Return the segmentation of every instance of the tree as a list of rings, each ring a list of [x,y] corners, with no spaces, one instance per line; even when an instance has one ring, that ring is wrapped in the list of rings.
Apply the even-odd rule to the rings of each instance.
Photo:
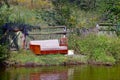
[[[10,5],[10,3],[9,5],[8,0],[3,0],[5,4],[6,4],[9,9]]]
[[[9,0],[1,0],[0,3],[0,7],[2,7],[2,5],[6,4],[9,9],[10,5],[8,1]]]
[[[120,1],[118,0],[110,0],[107,2],[108,6],[106,8],[107,17],[109,21],[113,23],[117,23],[120,22]]]

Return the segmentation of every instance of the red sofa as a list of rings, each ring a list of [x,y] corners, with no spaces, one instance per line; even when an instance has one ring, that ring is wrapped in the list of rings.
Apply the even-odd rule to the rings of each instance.
[[[67,54],[68,52],[68,48],[67,43],[66,39],[67,40],[66,38],[61,38],[60,41],[58,39],[48,40],[36,40],[30,41],[30,50],[35,54],[58,54],[56,53]]]

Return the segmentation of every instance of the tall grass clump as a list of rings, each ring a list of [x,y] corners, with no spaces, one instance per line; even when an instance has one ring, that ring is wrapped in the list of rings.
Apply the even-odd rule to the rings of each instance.
[[[75,35],[70,35],[68,38],[68,47],[69,49],[73,49],[75,52],[75,53],[79,54],[80,53],[80,49],[79,42],[80,39],[77,35],[73,34]]]
[[[113,40],[108,37],[104,36],[90,35],[86,36],[85,38],[81,39],[80,38],[79,44],[81,53],[88,55],[90,61],[105,62],[110,62],[108,61],[113,62],[115,61],[114,57],[110,54],[108,50],[110,45],[111,45],[111,44]]]
[[[69,43],[69,48],[74,49],[76,52],[76,54],[81,54],[86,55],[88,56],[88,60],[90,61],[101,62],[111,62],[120,61],[120,45],[119,47],[120,43],[120,39],[115,37],[111,37],[104,35],[98,35],[100,36],[91,34],[90,35],[83,37],[79,37],[74,35],[70,36]]]

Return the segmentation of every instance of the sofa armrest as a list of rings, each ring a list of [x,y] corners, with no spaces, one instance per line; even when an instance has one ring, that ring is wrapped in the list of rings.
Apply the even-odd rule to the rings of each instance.
[[[68,41],[66,37],[65,38],[61,38],[60,41],[59,46],[68,46]]]
[[[39,45],[31,45],[30,43],[30,49],[33,53],[37,54],[41,54],[41,46]]]

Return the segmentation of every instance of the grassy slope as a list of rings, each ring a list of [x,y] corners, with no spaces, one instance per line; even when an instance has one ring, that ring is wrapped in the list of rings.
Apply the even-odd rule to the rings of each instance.
[[[81,62],[83,63],[87,63],[89,55],[86,56],[88,57],[83,57],[76,55],[78,56],[70,57],[58,54],[56,55],[43,55],[37,56],[32,53],[29,51],[22,51],[20,52],[13,52],[10,54],[10,58],[6,61],[9,62],[11,64],[24,64],[35,63],[39,65],[60,65],[65,63],[69,63],[73,64]],[[68,21],[70,22],[68,23],[75,24],[74,28],[75,27],[94,27],[99,20],[100,14],[101,13],[89,11],[88,12],[84,11],[81,10],[76,8],[75,10],[74,7],[72,11],[71,9],[71,12],[70,17]],[[32,8],[32,12],[29,8],[25,7],[17,6],[13,6],[12,13],[13,13],[10,17],[10,21],[14,21],[13,22],[20,19],[20,21],[23,20],[23,22],[30,24],[34,24],[33,25],[40,23],[44,23],[43,24],[45,23],[43,19],[42,21],[42,18],[36,19],[36,14],[34,10]],[[73,40],[74,35],[71,39],[72,39],[72,42],[70,42],[72,49],[77,50],[73,48],[75,48],[81,52],[81,50],[84,50],[83,52],[87,53],[87,51],[89,52],[91,50],[91,52],[95,52],[96,54],[93,55],[93,58],[97,56],[98,59],[94,58],[99,61],[106,62],[114,63],[115,61],[111,55],[109,56],[111,57],[107,56],[104,60],[104,58],[102,59],[103,56],[106,56],[106,54],[100,52],[100,49],[103,49],[99,47],[94,47],[91,49],[91,46],[88,46],[88,44],[91,44],[86,42],[94,41],[94,38],[91,38],[82,40],[82,44],[80,41],[80,39],[75,40],[77,43],[76,42],[74,47]],[[101,57],[99,54],[99,53],[103,54]],[[93,48],[98,48],[95,50],[93,50]],[[85,47],[90,47],[89,49],[88,49]],[[19,13],[14,13],[14,12],[18,12]],[[98,41],[94,42],[97,43],[97,42]],[[85,51],[84,49],[85,49],[87,50]],[[97,40],[99,40],[98,38]],[[92,43],[91,45],[93,45]],[[104,46],[103,44],[102,46]]]

